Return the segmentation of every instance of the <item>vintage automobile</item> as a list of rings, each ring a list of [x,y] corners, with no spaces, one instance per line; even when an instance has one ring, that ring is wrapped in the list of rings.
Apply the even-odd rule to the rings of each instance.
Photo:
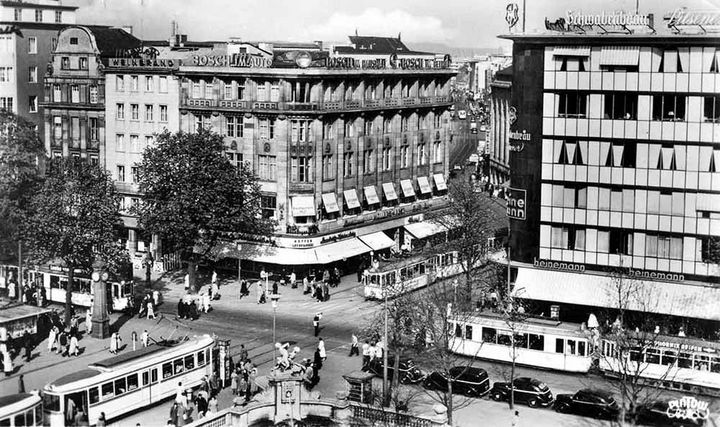
[[[419,383],[425,376],[423,373],[414,363],[412,359],[400,357],[399,370],[400,374],[399,381],[404,384]],[[374,358],[369,362],[368,370],[374,374],[381,377],[383,376],[383,358]],[[389,354],[388,355],[388,379],[392,380],[394,373],[394,356]]]
[[[609,419],[615,419],[619,416],[620,409],[612,394],[604,390],[592,389],[581,389],[573,395],[569,394],[557,394],[554,408],[557,412],[570,413],[598,418]]]
[[[487,372],[481,368],[462,366],[455,366],[448,371],[449,376],[453,378],[453,393],[462,394],[473,397],[480,397],[486,394],[490,388],[489,378]],[[448,391],[448,379],[443,373],[437,372],[432,372],[423,380],[423,386],[428,389],[444,391]]]
[[[687,427],[692,426],[702,426],[706,423],[702,416],[679,417],[670,418],[669,414],[669,403],[664,401],[654,401],[637,407],[635,414],[635,419],[638,424],[657,426]]]
[[[527,377],[520,377],[513,380],[513,388],[514,402],[518,403],[522,402],[531,407],[546,407],[551,405],[554,400],[552,393],[546,384],[536,379]],[[507,401],[510,397],[510,382],[495,382],[490,392],[490,397],[496,401]]]

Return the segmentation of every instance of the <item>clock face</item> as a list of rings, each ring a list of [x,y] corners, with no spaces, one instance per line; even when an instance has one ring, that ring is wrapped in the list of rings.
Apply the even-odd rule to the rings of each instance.
[[[93,281],[98,281],[100,280],[100,276],[99,272],[96,271],[92,273],[91,277]]]

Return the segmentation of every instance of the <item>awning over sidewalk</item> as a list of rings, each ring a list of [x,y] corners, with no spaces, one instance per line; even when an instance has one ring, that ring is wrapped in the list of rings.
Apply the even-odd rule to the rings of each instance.
[[[437,190],[440,191],[447,190],[447,186],[443,175],[441,174],[434,174],[433,176]]]
[[[237,243],[229,242],[222,242],[217,244],[212,252],[216,254],[218,259],[227,258],[236,258],[240,257],[240,259],[273,264],[292,265],[317,264],[318,262],[314,249],[305,249],[276,247],[269,244],[265,244],[250,242],[239,242],[240,248],[238,252]]]
[[[321,246],[314,249],[318,263],[325,264],[341,260],[370,252],[372,249],[357,238],[350,239],[346,239]]]
[[[360,203],[356,192],[355,189],[350,189],[348,190],[344,190],[343,194],[347,207],[351,209],[360,208]]]
[[[391,238],[387,236],[384,232],[381,231],[357,237],[365,244],[375,251],[386,249],[392,247],[395,243]]]
[[[417,179],[420,191],[423,194],[430,194],[432,191],[428,179],[428,177],[422,176],[421,176],[417,178]]]
[[[397,195],[395,191],[394,184],[392,183],[383,183],[382,185],[385,196],[388,201],[397,200]]]
[[[325,207],[326,212],[329,213],[339,212],[339,208],[336,197],[334,193],[323,193],[322,196],[323,203]]]
[[[720,288],[707,286],[660,281],[642,280],[631,278],[623,278],[621,282],[618,278],[587,273],[576,273],[520,267],[513,292],[516,297],[570,304],[614,308],[618,307],[619,295],[626,295],[624,303],[628,310],[686,317],[691,317],[719,321],[720,317],[718,306],[720,299]]]
[[[293,196],[291,200],[292,204],[292,214],[294,217],[315,216],[314,196]]]
[[[440,233],[447,231],[445,226],[433,222],[423,221],[424,222],[419,222],[408,224],[404,226],[405,230],[409,232],[413,236],[418,239],[424,238]]]
[[[405,179],[400,182],[404,197],[414,197],[415,195],[414,189],[412,183],[409,179]]]
[[[365,186],[364,189],[365,197],[368,204],[379,204],[380,202],[379,198],[376,191],[375,186]]]

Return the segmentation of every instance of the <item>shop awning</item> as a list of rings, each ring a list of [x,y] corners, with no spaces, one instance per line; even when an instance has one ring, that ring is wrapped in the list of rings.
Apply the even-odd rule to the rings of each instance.
[[[421,222],[413,223],[404,226],[405,230],[413,236],[418,239],[424,238],[440,233],[444,232],[448,229],[442,225],[437,223],[426,221]]]
[[[343,195],[344,193],[345,204],[346,202],[347,207],[351,209],[360,208],[360,203],[356,192],[354,188],[349,190],[344,190]]]
[[[375,186],[365,186],[364,189],[365,197],[368,204],[379,204],[380,202],[376,191]]]
[[[639,64],[639,46],[604,46],[601,48],[600,65],[636,66]]]
[[[302,249],[277,247],[270,244],[266,244],[250,242],[239,242],[240,248],[238,252],[237,243],[229,242],[220,242],[215,248],[213,252],[217,254],[217,259],[228,258],[239,258],[259,262],[283,265],[309,265],[318,263],[314,249]]]
[[[553,55],[558,56],[586,56],[584,57],[590,56],[590,46],[556,46],[553,50]]]
[[[386,199],[390,201],[395,200],[397,200],[397,195],[395,191],[394,184],[392,183],[383,183],[382,185],[383,189]]]
[[[720,314],[716,303],[720,300],[720,288],[709,286],[627,278],[623,282],[624,288],[619,288],[617,279],[609,276],[586,273],[575,273],[520,267],[513,292],[516,297],[570,304],[614,308],[618,307],[619,295],[628,295],[623,302],[629,310],[720,321]],[[572,266],[577,264],[566,264]]]
[[[447,190],[447,186],[443,175],[441,174],[434,174],[433,177],[437,190],[440,191]]]
[[[422,176],[421,176],[417,178],[417,179],[420,191],[423,194],[430,194],[432,191],[428,179],[428,177]]]
[[[334,193],[323,193],[322,196],[323,203],[325,207],[326,212],[329,213],[339,212],[339,207]]]
[[[346,239],[321,246],[314,249],[317,258],[317,262],[321,264],[325,264],[345,259],[370,252],[372,249],[357,238],[353,238],[349,239]]]
[[[387,236],[384,232],[381,231],[357,237],[365,244],[375,251],[386,249],[391,247],[396,243],[391,238]]]
[[[315,216],[314,196],[295,196],[291,198],[292,204],[292,216],[297,217]]]
[[[409,179],[405,179],[407,180],[401,180],[400,184],[404,195],[404,197],[414,197],[415,195],[414,189],[412,183]]]

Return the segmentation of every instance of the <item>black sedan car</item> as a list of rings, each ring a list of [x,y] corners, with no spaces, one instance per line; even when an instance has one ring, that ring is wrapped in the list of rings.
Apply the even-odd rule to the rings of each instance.
[[[454,379],[452,388],[454,393],[461,393],[473,397],[479,397],[484,395],[490,390],[490,384],[487,372],[481,368],[461,366],[457,366],[450,369],[447,373]],[[433,372],[427,376],[423,382],[423,386],[428,389],[446,391],[448,390],[448,379],[443,373],[437,372]]]
[[[606,419],[615,419],[618,417],[620,410],[619,406],[613,397],[611,393],[603,390],[591,389],[581,389],[573,395],[569,394],[557,394],[554,409],[559,412],[570,413]]]
[[[546,384],[536,379],[525,377],[520,377],[513,380],[514,402],[522,402],[533,408],[538,406],[545,407],[550,406],[554,401],[552,393]],[[510,382],[495,382],[490,392],[491,399],[498,401],[507,401],[510,397]]]
[[[703,426],[705,422],[703,418],[699,417],[681,418],[669,418],[668,411],[669,406],[668,402],[660,401],[656,401],[640,406],[636,409],[635,416],[637,423],[645,425],[658,426],[687,427],[692,426],[694,427]]]
[[[404,384],[418,383],[424,378],[424,374],[414,363],[412,359],[400,358],[399,369],[400,374],[399,381]],[[367,370],[382,378],[383,375],[383,358],[375,358],[370,361]],[[388,354],[388,380],[392,380],[394,373],[394,356]]]

